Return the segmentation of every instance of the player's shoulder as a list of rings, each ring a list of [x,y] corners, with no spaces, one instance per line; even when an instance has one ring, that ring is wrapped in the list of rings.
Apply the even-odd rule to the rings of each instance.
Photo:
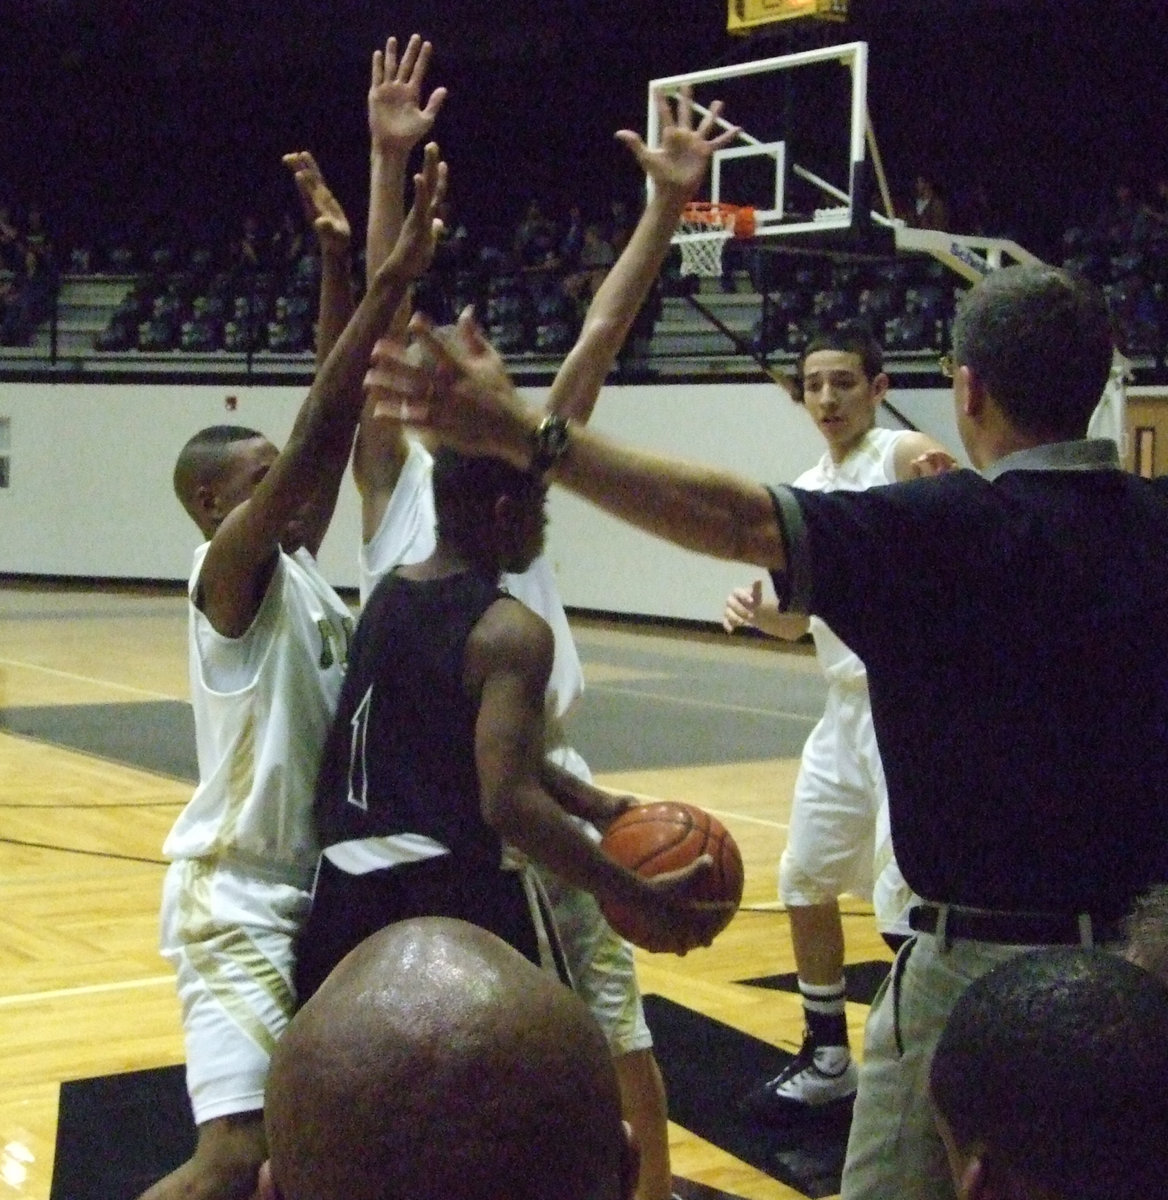
[[[468,647],[487,669],[525,669],[542,670],[554,653],[554,637],[547,621],[514,597],[502,593],[486,608],[472,630]]]

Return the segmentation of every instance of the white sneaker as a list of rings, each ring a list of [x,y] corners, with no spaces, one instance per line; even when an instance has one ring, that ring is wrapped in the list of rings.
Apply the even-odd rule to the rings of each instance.
[[[800,1108],[813,1108],[854,1097],[858,1083],[858,1069],[847,1046],[817,1046],[806,1036],[799,1053],[778,1075],[755,1088],[742,1099],[739,1106],[746,1114],[758,1116]]]

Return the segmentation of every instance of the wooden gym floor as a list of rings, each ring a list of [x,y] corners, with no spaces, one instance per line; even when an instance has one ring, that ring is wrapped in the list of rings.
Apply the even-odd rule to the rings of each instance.
[[[171,974],[156,951],[162,839],[191,792],[191,783],[169,764],[194,757],[175,719],[187,720],[185,601],[177,589],[77,588],[0,581],[0,1198],[49,1199],[61,1082],[181,1063],[181,1030]],[[786,920],[776,901],[775,868],[782,849],[799,748],[822,707],[823,687],[811,653],[755,639],[581,619],[573,622],[589,685],[569,729],[601,783],[645,795],[687,800],[708,807],[738,839],[747,868],[743,909],[713,947],[681,958],[639,954],[641,989],[789,1052],[799,1049],[802,1013],[795,994],[744,982],[793,970]],[[678,1124],[670,1124],[674,1172],[697,1185],[752,1200],[790,1200],[803,1194]],[[889,959],[864,904],[844,901],[849,963]],[[860,1046],[866,1006],[849,1004],[853,1046]],[[758,1081],[747,1074],[740,1091]]]

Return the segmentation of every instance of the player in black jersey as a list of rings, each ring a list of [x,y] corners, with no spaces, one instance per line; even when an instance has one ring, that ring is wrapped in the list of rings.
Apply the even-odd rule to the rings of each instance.
[[[545,864],[571,885],[642,908],[661,934],[649,948],[684,952],[693,946],[669,919],[709,864],[646,881],[611,860],[568,818],[568,813],[604,823],[627,804],[545,761],[543,736],[545,691],[553,657],[553,635],[545,620],[498,588],[500,573],[525,569],[543,546],[545,487],[540,477],[493,459],[472,459],[444,449],[436,457],[433,479],[438,546],[425,561],[393,570],[374,590],[359,622],[337,713],[324,750],[316,797],[316,817],[323,851],[312,910],[298,947],[298,995],[306,999],[344,954],[376,929],[406,917],[436,915],[461,918],[489,929],[541,965],[560,969],[553,926],[542,918],[546,907],[529,859]]]

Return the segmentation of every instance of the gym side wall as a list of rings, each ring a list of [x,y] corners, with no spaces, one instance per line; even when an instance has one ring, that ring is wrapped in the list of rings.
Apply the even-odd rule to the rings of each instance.
[[[88,579],[185,580],[199,535],[171,493],[171,471],[176,454],[189,435],[209,424],[228,422],[256,427],[280,445],[289,431],[304,389],[284,386],[13,384],[0,384],[0,430],[8,421],[8,486],[0,489],[0,574]],[[726,467],[759,481],[788,482],[819,458],[823,443],[804,412],[773,385],[731,383],[616,386],[605,388],[593,419],[597,429],[645,449]],[[752,569],[689,554],[611,519],[556,488],[550,496],[548,549],[567,607],[697,621],[718,620],[727,590],[752,579]],[[320,561],[337,587],[355,587],[359,508],[352,481],[346,479]],[[920,427],[956,450],[958,443],[948,392],[899,389],[892,396],[897,408]],[[531,388],[524,393],[542,404],[547,390]],[[226,411],[228,393],[238,398],[234,412]]]

